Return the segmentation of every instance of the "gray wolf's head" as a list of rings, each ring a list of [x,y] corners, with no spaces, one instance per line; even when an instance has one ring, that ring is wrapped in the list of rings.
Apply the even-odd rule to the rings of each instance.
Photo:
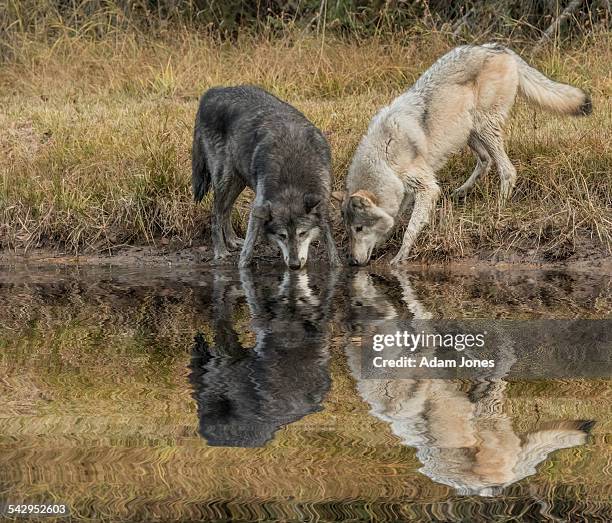
[[[388,239],[392,232],[394,224],[394,219],[380,207],[376,196],[368,191],[361,190],[349,195],[345,192],[334,192],[333,197],[342,203],[342,214],[344,223],[349,235],[350,248],[349,259],[349,264],[362,266],[367,264],[374,249],[381,246]]]
[[[286,194],[265,202],[254,209],[255,215],[264,221],[263,230],[268,240],[280,248],[286,265],[292,269],[301,269],[307,262],[310,243],[320,235],[320,222],[321,218],[320,209],[323,200],[319,195],[309,194],[298,196]]]

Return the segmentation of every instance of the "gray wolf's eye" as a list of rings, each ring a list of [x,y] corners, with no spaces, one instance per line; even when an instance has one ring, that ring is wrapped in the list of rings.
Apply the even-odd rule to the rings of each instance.
[[[283,232],[279,232],[278,231],[277,236],[280,238],[284,240],[287,239],[287,234]]]
[[[363,229],[363,227],[361,226],[359,226],[355,228],[356,233],[357,232],[361,232]]]
[[[299,237],[303,237],[306,236],[306,231],[303,231],[298,233]]]

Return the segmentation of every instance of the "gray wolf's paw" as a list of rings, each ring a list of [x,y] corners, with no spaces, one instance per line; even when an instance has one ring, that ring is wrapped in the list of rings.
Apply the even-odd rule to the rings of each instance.
[[[343,265],[341,260],[339,256],[336,254],[335,256],[331,256],[329,262],[330,266],[335,267],[340,267]]]
[[[244,243],[244,239],[237,237],[235,237],[225,241],[229,249],[234,251],[239,250],[241,249]]]
[[[227,259],[232,255],[227,251],[216,252],[215,254],[213,262],[219,264],[227,262]]]

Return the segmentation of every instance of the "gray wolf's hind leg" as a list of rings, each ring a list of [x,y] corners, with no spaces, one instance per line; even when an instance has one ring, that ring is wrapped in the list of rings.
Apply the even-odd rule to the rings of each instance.
[[[211,217],[211,230],[215,259],[222,260],[230,255],[224,234],[227,228],[227,222],[231,228],[231,211],[233,203],[244,186],[240,187],[241,180],[232,172],[227,172],[224,170],[219,170],[213,178],[214,194],[213,211]]]
[[[213,205],[213,211],[211,214],[211,233],[215,260],[221,260],[229,256],[230,254],[225,243],[219,214],[217,202],[221,197],[215,193]]]
[[[503,133],[499,128],[495,128],[479,135],[483,142],[484,146],[496,165],[500,178],[500,203],[503,205],[510,197],[516,182],[517,174],[515,168],[506,154],[503,141]]]
[[[236,234],[231,223],[231,217],[227,219],[224,227],[224,231],[226,242],[226,244],[230,250],[240,250],[244,242],[244,240],[236,235]]]
[[[397,255],[392,259],[391,264],[397,264],[406,260],[412,247],[423,227],[429,223],[440,194],[440,188],[430,173],[427,180],[421,180],[421,185],[415,192],[414,201],[414,205],[411,217],[403,238],[402,245]]]
[[[475,132],[472,132],[467,143],[472,150],[476,158],[477,162],[473,172],[469,178],[458,188],[453,192],[453,196],[458,197],[463,197],[473,188],[478,179],[482,176],[486,176],[490,169],[492,162],[491,157],[485,147],[483,142]]]
[[[243,240],[236,235],[231,220],[231,213],[233,205],[240,194],[247,185],[239,175],[235,174],[228,182],[226,200],[227,198],[227,206],[224,213],[222,223],[224,237],[227,247],[231,250],[239,250],[243,244]]]

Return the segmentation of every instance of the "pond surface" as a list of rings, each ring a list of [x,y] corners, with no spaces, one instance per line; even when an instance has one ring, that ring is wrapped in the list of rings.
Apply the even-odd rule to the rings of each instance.
[[[293,273],[273,266],[239,272],[234,270],[151,268],[134,269],[62,266],[41,268],[4,267],[0,277],[0,507],[15,503],[66,503],[72,519],[118,521],[259,520],[307,521],[360,520],[486,521],[491,520],[611,521],[610,378],[570,378],[523,380],[364,379],[357,368],[360,335],[373,324],[413,318],[602,319],[612,316],[612,288],[609,276],[585,273],[541,272],[415,272],[366,269],[329,272],[323,267]]]

